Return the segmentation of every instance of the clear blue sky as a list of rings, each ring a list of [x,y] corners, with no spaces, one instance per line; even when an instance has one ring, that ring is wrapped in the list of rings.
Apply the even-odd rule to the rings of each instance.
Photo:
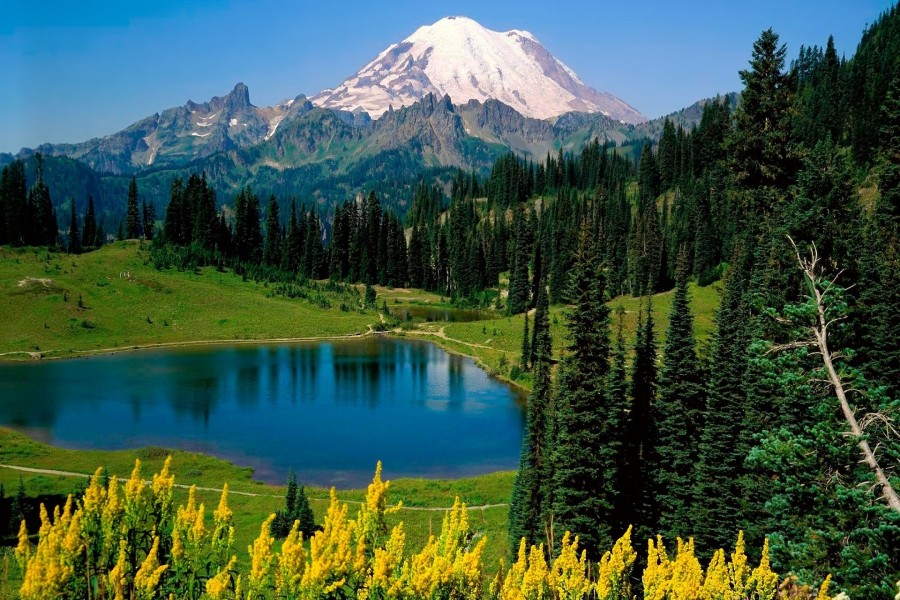
[[[527,29],[592,87],[618,95],[651,118],[674,111],[704,97],[739,89],[738,70],[746,67],[753,41],[764,28],[774,27],[794,58],[801,44],[822,46],[833,33],[839,53],[852,56],[864,27],[893,4],[892,0],[697,0],[692,2],[577,0],[436,2],[427,0],[393,0],[377,3],[343,1],[147,0],[5,0],[0,25],[0,151],[12,151],[46,142],[76,142],[118,131],[134,121],[190,99],[200,102],[228,92],[238,80],[248,84],[252,103],[262,106],[303,93],[310,95],[341,82],[388,45],[406,37],[418,27],[449,15],[466,15],[495,30]]]

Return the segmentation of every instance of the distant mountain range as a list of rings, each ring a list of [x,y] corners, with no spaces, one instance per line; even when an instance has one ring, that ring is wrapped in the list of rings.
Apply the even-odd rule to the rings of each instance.
[[[91,192],[114,208],[123,176],[137,175],[149,200],[165,205],[168,184],[175,175],[205,171],[219,193],[227,196],[248,182],[262,193],[293,194],[320,202],[347,196],[360,187],[379,185],[387,196],[403,181],[415,180],[428,170],[489,168],[497,157],[509,151],[540,161],[549,151],[577,150],[594,138],[622,145],[634,140],[657,139],[664,119],[649,121],[623,101],[585,85],[527,31],[494,32],[465,17],[451,17],[421,28],[405,40],[391,46],[340,86],[308,98],[302,94],[270,107],[253,106],[247,86],[239,82],[230,93],[199,104],[192,101],[145,118],[117,133],[75,144],[46,144],[17,153],[26,159],[39,151],[50,159],[46,171],[63,188],[51,191],[80,200]],[[702,101],[670,116],[687,127],[700,121]],[[0,154],[0,165],[15,157]]]

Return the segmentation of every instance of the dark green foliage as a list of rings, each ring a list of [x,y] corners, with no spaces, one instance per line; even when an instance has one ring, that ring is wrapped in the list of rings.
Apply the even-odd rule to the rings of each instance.
[[[25,168],[22,160],[16,160],[9,165],[4,166],[0,178],[0,244],[9,244],[15,246],[20,246],[30,242],[30,230],[32,219],[29,209],[26,181]]]
[[[52,202],[49,189],[43,178],[43,163],[41,155],[36,154],[36,178],[28,192],[25,227],[26,235],[30,235],[30,239],[26,239],[26,244],[35,245],[56,246],[58,239],[58,228],[56,214]]]
[[[545,538],[545,532],[550,523],[544,520],[544,513],[547,503],[547,491],[551,478],[550,455],[556,443],[550,431],[553,417],[551,368],[552,364],[552,344],[547,316],[547,297],[546,286],[540,286],[538,293],[538,311],[535,315],[535,338],[531,349],[533,353],[534,387],[528,401],[525,430],[519,469],[515,481],[509,516],[509,540],[512,553],[518,548],[519,541],[524,537],[528,544],[540,544]]]
[[[289,471],[285,499],[285,509],[277,511],[272,526],[272,534],[279,539],[287,536],[296,521],[298,525],[298,529],[303,535],[304,539],[308,539],[315,533],[316,527],[313,514],[303,485],[299,485],[293,471]]]
[[[140,216],[138,205],[138,191],[135,177],[132,177],[128,190],[125,229],[125,235],[127,239],[136,239],[142,236],[143,231]]]
[[[900,516],[881,499],[871,469],[860,460],[860,452],[855,439],[847,434],[847,426],[832,388],[817,383],[826,378],[822,358],[805,347],[783,348],[776,353],[771,339],[756,341],[748,354],[756,370],[765,374],[768,384],[775,390],[773,410],[780,416],[750,453],[748,463],[766,479],[765,498],[770,523],[774,567],[793,571],[805,582],[821,581],[828,573],[834,577],[834,588],[860,598],[890,597],[896,590],[895,585],[900,566]],[[846,388],[853,388],[850,397],[859,420],[869,411],[883,415],[897,414],[900,402],[885,395],[882,389],[872,385],[843,358],[854,354],[833,344],[843,335],[841,317],[847,314],[846,292],[827,275],[817,282],[818,289],[825,290],[826,304],[825,315],[832,322],[828,334],[831,354]],[[814,303],[808,299],[769,313],[776,318],[782,339],[803,340],[809,337],[808,324],[817,317]],[[876,449],[878,463],[889,468],[900,461],[900,443],[887,427],[867,428],[868,443]]]
[[[568,339],[567,353],[562,361],[555,388],[555,443],[552,449],[552,504],[548,511],[556,531],[569,530],[580,536],[581,543],[593,560],[598,559],[603,550],[610,547],[615,538],[613,521],[615,497],[617,493],[618,421],[616,412],[610,405],[606,388],[609,369],[609,310],[604,303],[605,288],[602,271],[597,271],[594,243],[587,228],[582,228],[571,277],[572,287],[570,294],[574,305],[567,317]]]
[[[791,110],[795,87],[791,77],[783,71],[786,49],[784,45],[779,45],[779,36],[768,28],[754,43],[749,69],[740,71],[740,76],[745,86],[737,109],[734,115],[735,126],[728,140],[729,157],[735,181],[746,194],[744,217],[753,220],[771,213],[781,200],[782,195],[794,180],[799,166],[796,145],[792,135]]]
[[[509,314],[518,314],[526,310],[529,306],[531,285],[529,279],[529,269],[528,262],[530,253],[528,247],[528,232],[526,218],[521,210],[517,210],[514,218],[516,234],[515,239],[515,248],[512,269],[510,275],[509,291],[507,299],[507,309]]]
[[[370,308],[373,309],[377,307],[377,295],[375,290],[372,286],[367,284],[365,288],[365,294],[364,299],[366,308]]]
[[[660,517],[660,532],[667,537],[692,534],[710,525],[704,522],[691,519],[693,472],[698,459],[696,443],[702,430],[701,417],[705,407],[702,373],[696,351],[692,316],[687,295],[688,273],[687,254],[685,250],[679,257],[675,291],[673,296],[659,382],[658,397],[652,412],[657,434],[658,462],[654,476],[657,502],[666,509]]]
[[[145,198],[142,202],[143,236],[147,240],[153,240],[156,228],[156,212],[154,203],[147,204]]]
[[[274,195],[270,195],[267,209],[266,234],[263,262],[268,265],[276,265],[281,262],[283,246],[281,225],[279,215],[278,203]]]
[[[620,490],[618,515],[623,526],[632,525],[636,527],[635,534],[644,539],[659,532],[660,512],[668,510],[668,506],[659,501],[655,487],[656,470],[659,464],[658,453],[658,436],[655,419],[655,395],[657,384],[656,347],[653,318],[648,304],[647,309],[642,308],[640,313],[632,367],[630,392],[631,400],[628,412],[623,418],[624,442],[621,449],[621,468],[618,479]],[[623,365],[624,340],[620,338],[617,347],[615,392],[620,402],[622,397],[622,373]]]
[[[520,366],[523,371],[527,371],[529,367],[529,361],[531,356],[529,324],[529,319],[527,311],[524,315],[524,326],[523,331],[521,351]]]
[[[235,255],[241,262],[259,263],[261,259],[262,247],[262,235],[260,229],[260,214],[258,198],[249,187],[243,189],[239,194],[235,202],[235,219],[233,243]]]
[[[725,291],[716,320],[717,327],[710,357],[710,374],[695,472],[695,492],[692,521],[705,529],[699,536],[703,548],[725,547],[734,538],[744,522],[740,511],[741,491],[740,480],[744,473],[743,462],[748,453],[752,434],[762,426],[745,417],[754,413],[746,406],[747,396],[744,384],[747,367],[747,349],[749,341],[749,314],[746,299],[746,290],[748,282],[748,260],[744,251],[738,248],[725,287]]]
[[[79,254],[81,251],[81,239],[79,234],[78,223],[75,208],[75,203],[74,198],[71,201],[70,225],[69,226],[67,250],[70,254]]]

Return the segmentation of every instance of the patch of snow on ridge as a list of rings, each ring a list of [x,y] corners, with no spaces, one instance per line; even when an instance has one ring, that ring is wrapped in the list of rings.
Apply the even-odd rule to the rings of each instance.
[[[191,134],[192,136],[201,137],[206,137],[210,135],[211,133],[212,132],[202,133],[192,132]]]
[[[229,123],[229,126],[236,126],[238,122],[236,118],[232,118]]]

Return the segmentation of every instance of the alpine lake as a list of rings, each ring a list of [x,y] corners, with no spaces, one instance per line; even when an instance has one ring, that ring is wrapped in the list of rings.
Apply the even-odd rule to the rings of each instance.
[[[364,486],[371,478],[377,460],[382,460],[386,477],[452,478],[518,468],[524,422],[524,395],[490,376],[468,358],[446,352],[429,342],[376,335],[349,340],[290,343],[209,345],[132,351],[73,359],[0,364],[0,423],[49,444],[74,449],[133,449],[148,446],[185,449],[215,456],[255,469],[255,478],[271,483],[283,483],[290,469],[306,484],[351,488]]]

